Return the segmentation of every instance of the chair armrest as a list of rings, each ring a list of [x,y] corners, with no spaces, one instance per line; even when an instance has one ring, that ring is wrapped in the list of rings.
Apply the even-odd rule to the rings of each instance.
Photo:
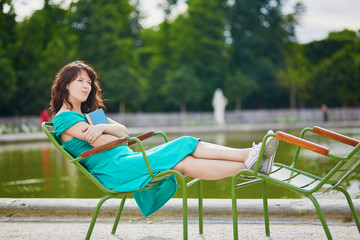
[[[129,141],[129,137],[122,137],[124,138],[117,139],[108,143],[102,145],[92,149],[86,151],[82,153],[81,152],[81,157],[84,158],[86,158],[96,154],[110,149],[123,144]]]
[[[153,130],[148,132],[147,132],[136,137],[137,138],[141,141],[146,139],[155,135],[155,131]],[[128,143],[128,147],[129,146],[136,143],[136,141],[131,141]]]
[[[316,134],[332,139],[336,141],[341,142],[345,144],[350,145],[354,147],[358,145],[360,141],[350,137],[334,132],[317,126],[315,126],[312,131]]]
[[[325,147],[315,143],[309,141],[290,134],[281,131],[277,131],[274,137],[282,141],[287,142],[294,145],[313,151],[322,155],[327,155],[329,151],[329,148]]]

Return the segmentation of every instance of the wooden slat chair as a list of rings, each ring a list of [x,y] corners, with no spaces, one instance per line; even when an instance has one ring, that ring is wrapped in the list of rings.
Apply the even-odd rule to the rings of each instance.
[[[80,157],[75,158],[67,151],[63,148],[60,142],[55,136],[53,124],[49,122],[42,123],[43,130],[55,147],[89,179],[105,193],[105,196],[100,199],[94,211],[90,225],[85,239],[90,239],[98,214],[103,203],[107,200],[113,198],[122,198],[114,223],[111,234],[115,234],[121,214],[123,208],[128,194],[130,194],[137,191],[129,192],[119,192],[108,189],[104,186],[92,175],[88,171],[80,162],[81,160],[123,144],[133,145],[131,144],[138,144],[143,157],[152,180],[148,185],[139,191],[140,191],[154,187],[159,181],[172,175],[175,175],[180,182],[182,187],[183,209],[183,239],[188,239],[188,229],[187,206],[187,187],[191,187],[194,183],[198,183],[199,223],[199,233],[203,234],[203,187],[202,180],[196,179],[189,181],[185,179],[186,177],[179,172],[174,170],[169,170],[161,172],[156,175],[153,173],[146,155],[142,141],[148,138],[159,135],[163,137],[166,143],[168,139],[165,133],[158,131],[151,131],[136,137],[125,137],[87,151],[83,152]]]
[[[332,190],[340,191],[345,195],[350,209],[359,232],[360,232],[360,223],[350,195],[344,188],[338,185],[360,164],[360,147],[359,140],[354,139],[320,127],[315,127],[311,128],[305,128],[298,137],[279,131],[274,134],[268,134],[264,137],[263,142],[265,144],[267,137],[274,136],[280,140],[297,146],[292,164],[290,166],[278,163],[274,163],[271,174],[263,174],[259,172],[260,162],[264,147],[264,144],[262,146],[259,158],[257,162],[254,170],[242,170],[233,176],[231,186],[233,218],[233,227],[234,239],[238,239],[238,222],[237,213],[236,190],[242,187],[255,183],[262,182],[262,192],[266,235],[270,237],[267,197],[267,190],[266,185],[268,182],[273,183],[294,191],[310,199],[314,205],[328,239],[332,239],[331,235],[324,216],[319,204],[313,194],[317,192],[322,192]],[[312,174],[296,168],[296,165],[301,149],[307,149],[328,157],[339,162],[322,177],[316,176]],[[328,148],[304,139],[305,133],[309,132],[352,146],[352,148],[346,156],[339,156],[331,153]],[[247,181],[242,183],[238,183],[238,179]]]

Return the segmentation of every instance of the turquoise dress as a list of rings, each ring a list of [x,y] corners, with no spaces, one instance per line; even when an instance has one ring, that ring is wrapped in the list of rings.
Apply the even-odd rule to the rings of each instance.
[[[121,192],[135,191],[144,188],[151,180],[151,179],[142,156],[141,152],[135,152],[126,145],[122,145],[83,160],[80,163],[107,188],[113,190]],[[200,139],[186,136],[174,140],[155,147],[146,151],[150,165],[155,175],[162,171],[171,169],[188,155],[194,152],[197,144]],[[177,185],[175,176],[161,180],[155,187],[139,192],[133,193],[134,198],[141,211],[144,216],[149,216],[163,206],[176,193]],[[87,122],[86,116],[73,111],[69,111],[58,114],[54,117],[53,122],[56,136],[60,141],[60,135],[73,125],[82,121]],[[75,157],[79,157],[82,152],[93,148],[88,142],[75,138],[62,143],[64,148]]]

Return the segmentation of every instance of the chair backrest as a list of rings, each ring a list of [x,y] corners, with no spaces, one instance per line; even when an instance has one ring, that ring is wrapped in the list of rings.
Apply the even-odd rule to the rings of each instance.
[[[109,194],[114,194],[119,192],[108,189],[96,178],[78,161],[71,161],[76,159],[62,146],[62,145],[59,139],[56,137],[54,128],[52,123],[48,122],[43,122],[42,124],[42,128],[44,132],[48,137],[49,139],[60,152],[67,158],[89,179],[103,191]]]
[[[360,144],[352,150],[346,157],[345,159],[340,161],[333,169],[329,174],[329,178],[327,179],[327,183],[329,183],[335,186],[339,185],[342,181],[348,177],[360,164]]]
[[[314,188],[315,191],[320,188],[324,191],[327,191],[338,185],[352,173],[360,164],[360,140],[355,139],[320,127],[316,126],[312,128],[304,128],[300,135],[300,138],[294,137],[284,139],[288,142],[293,142],[297,139],[302,139],[298,141],[303,144],[295,144],[298,145],[295,153],[293,162],[291,166],[295,167],[299,154],[299,153],[302,148],[306,148],[313,151],[326,156],[333,159],[338,162],[327,174],[317,181],[316,180],[317,187]],[[309,142],[304,139],[305,132],[313,132],[313,133],[336,141],[353,147],[353,148],[345,157],[336,155],[332,153],[329,148],[316,144]],[[279,139],[287,137],[286,133],[277,133]]]
[[[315,126],[312,130],[313,133],[317,134],[336,141],[350,146],[355,147],[344,157],[335,155],[330,152],[327,155],[327,156],[338,160],[340,162],[323,178],[326,182],[334,186],[338,185],[352,173],[360,163],[360,141],[356,139],[325,129],[317,126]]]

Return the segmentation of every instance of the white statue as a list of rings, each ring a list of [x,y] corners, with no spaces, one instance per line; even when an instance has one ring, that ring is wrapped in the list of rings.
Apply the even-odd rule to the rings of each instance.
[[[224,95],[223,94],[222,90],[219,88],[215,90],[214,96],[212,102],[212,103],[214,110],[214,118],[216,122],[220,125],[225,125],[225,108],[228,102]]]

